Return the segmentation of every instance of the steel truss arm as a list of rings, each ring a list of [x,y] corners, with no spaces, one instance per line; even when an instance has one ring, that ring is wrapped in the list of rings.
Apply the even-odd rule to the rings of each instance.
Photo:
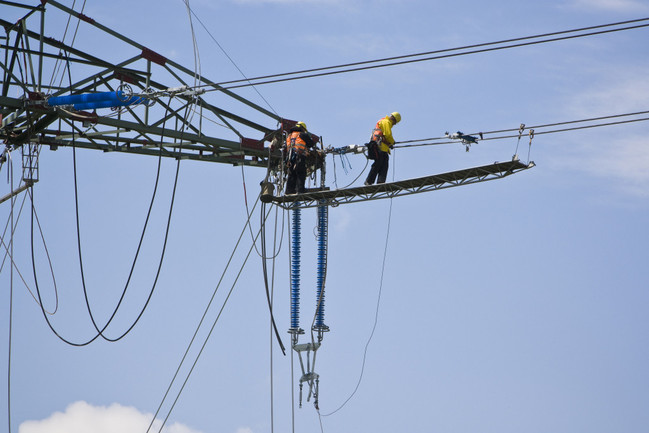
[[[349,203],[381,199],[426,192],[431,191],[503,178],[512,174],[534,167],[534,162],[524,163],[517,159],[506,162],[496,162],[492,164],[418,178],[388,183],[343,189],[308,192],[301,194],[277,197],[267,194],[261,196],[261,201],[272,202],[285,209],[290,209],[295,207],[296,202],[300,208],[307,208],[320,206],[324,204],[332,206]]]
[[[279,116],[205,78],[124,36],[54,0],[42,0],[40,5],[31,7],[0,0],[8,9],[27,10],[16,23],[0,19],[6,35],[0,47],[0,54],[4,60],[0,68],[1,83],[0,110],[2,125],[0,139],[15,147],[32,142],[48,144],[53,148],[74,145],[82,148],[158,155],[161,142],[164,156],[241,165],[267,166],[272,155],[264,144],[277,134]],[[161,94],[196,81],[202,86],[220,91],[202,95],[170,93],[153,106],[125,106],[116,112],[103,108],[91,113],[49,107],[46,100],[52,96],[111,91],[122,88],[126,84],[132,85],[135,95]],[[61,13],[80,20],[86,31],[105,33],[115,41],[109,55],[124,57],[116,60],[103,59],[48,36],[44,18]],[[61,85],[53,76],[56,71],[60,74],[60,61],[78,77],[77,67],[88,75]],[[9,97],[22,92],[22,97]],[[248,114],[239,114],[241,107]],[[33,82],[26,83],[27,74]],[[218,107],[214,100],[221,100]]]

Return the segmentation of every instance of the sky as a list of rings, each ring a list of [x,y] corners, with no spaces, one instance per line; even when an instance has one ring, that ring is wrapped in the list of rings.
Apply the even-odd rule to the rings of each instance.
[[[389,182],[509,160],[514,153],[537,166],[505,179],[385,200],[342,205],[329,210],[326,324],[330,327],[317,354],[316,372],[320,375],[319,412],[310,400],[297,407],[299,364],[296,356],[282,355],[271,333],[258,241],[250,251],[261,220],[256,206],[238,249],[232,254],[265,173],[264,169],[182,160],[163,263],[151,301],[132,331],[115,343],[99,339],[84,347],[66,345],[49,328],[34,296],[29,199],[19,219],[14,237],[14,261],[26,284],[5,263],[0,274],[0,371],[0,428],[19,433],[145,432],[158,411],[152,430],[168,433],[373,432],[645,432],[649,423],[649,345],[647,244],[649,240],[649,143],[646,121],[536,136],[477,142],[467,153],[461,143],[396,149],[390,158]],[[84,14],[192,70],[198,67],[191,40],[193,23],[202,74],[216,82],[264,75],[462,46],[647,17],[649,2],[636,0],[460,1],[264,0],[192,0],[188,3],[218,43],[187,13],[185,1],[87,1]],[[395,110],[403,116],[392,132],[399,142],[441,136],[447,131],[495,131],[649,110],[649,32],[646,28],[552,43],[240,89],[236,92],[287,119],[302,120],[331,147],[365,143],[378,119]],[[99,324],[107,322],[124,288],[156,180],[157,158],[82,150],[77,152],[81,246],[89,302]],[[36,268],[46,310],[55,329],[71,341],[84,341],[95,334],[84,302],[77,245],[72,148],[40,153],[40,181],[34,186],[34,203],[52,265],[50,269],[38,231],[34,242]],[[122,334],[139,314],[156,276],[172,195],[177,162],[165,159],[161,166],[159,191],[129,292],[106,333],[112,339]],[[284,344],[289,346],[289,269],[288,214],[272,208],[267,225],[268,255],[276,255],[273,292],[275,318]],[[315,306],[316,268],[315,209],[302,211],[302,328],[308,328]],[[82,22],[73,45],[114,62],[129,57],[122,45]],[[368,167],[362,154],[326,159],[329,186],[360,185]],[[168,397],[161,403],[216,288],[216,295]],[[51,35],[61,40],[66,17],[49,6]],[[0,14],[11,22],[23,13],[1,4]],[[9,191],[8,165],[4,165],[1,195]],[[233,140],[222,128],[213,125],[213,135]],[[11,216],[7,201],[0,208],[5,223]],[[232,104],[226,97],[211,94],[216,104]],[[70,71],[79,80],[85,70]]]

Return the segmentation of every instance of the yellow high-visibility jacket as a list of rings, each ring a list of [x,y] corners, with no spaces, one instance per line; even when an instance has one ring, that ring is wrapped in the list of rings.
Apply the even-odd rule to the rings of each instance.
[[[380,143],[379,150],[385,152],[390,153],[390,146],[395,143],[391,130],[392,124],[388,116],[386,116],[378,121],[374,130],[372,136],[371,140],[373,140]]]

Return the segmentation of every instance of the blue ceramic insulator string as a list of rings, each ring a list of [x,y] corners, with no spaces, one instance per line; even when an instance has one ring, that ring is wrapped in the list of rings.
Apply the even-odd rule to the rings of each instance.
[[[296,206],[292,211],[292,232],[291,255],[291,328],[295,330],[299,329],[299,313],[300,291],[300,255],[301,233],[301,212],[300,208]]]
[[[324,291],[327,260],[327,239],[328,217],[328,206],[324,205],[318,206],[318,218],[317,245],[318,249],[317,260],[317,307],[315,324],[316,328],[324,328],[324,318],[325,296]]]

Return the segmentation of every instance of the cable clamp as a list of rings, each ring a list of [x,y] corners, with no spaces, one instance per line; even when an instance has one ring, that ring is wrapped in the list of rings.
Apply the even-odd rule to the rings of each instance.
[[[178,87],[171,87],[164,90],[156,91],[151,89],[147,89],[142,93],[136,96],[141,96],[149,98],[157,98],[165,96],[179,96],[192,97],[197,96],[206,92],[206,88],[191,88],[185,85]]]

